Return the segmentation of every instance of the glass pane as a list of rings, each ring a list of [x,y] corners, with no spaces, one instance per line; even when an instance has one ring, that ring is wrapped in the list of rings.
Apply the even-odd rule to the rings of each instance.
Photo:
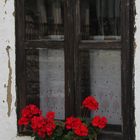
[[[65,117],[65,110],[64,83],[64,53],[63,49],[37,49],[35,50],[31,49],[27,49],[26,52],[26,72],[27,78],[26,76],[27,89],[28,103],[31,103],[40,104],[40,107],[43,112],[44,116],[48,111],[52,111],[56,112],[56,119],[64,119]]]
[[[42,39],[42,38],[54,40],[60,40],[64,39],[64,9],[63,0],[25,0],[25,39],[27,40]]]
[[[81,51],[80,56],[80,92],[82,95],[82,99],[89,95],[95,96],[98,101],[100,105],[100,109],[98,111],[91,113],[91,116],[97,115],[106,116],[108,120],[108,123],[112,125],[121,125],[122,123],[121,110],[121,53],[120,51],[112,50],[91,50],[89,51]]]
[[[120,39],[120,12],[121,0],[81,0],[80,6],[81,18],[81,36],[83,40],[116,40]]]

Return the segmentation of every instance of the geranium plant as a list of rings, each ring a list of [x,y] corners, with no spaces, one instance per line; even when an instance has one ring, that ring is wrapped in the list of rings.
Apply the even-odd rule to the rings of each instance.
[[[107,124],[107,120],[106,117],[95,116],[91,119],[87,118],[88,111],[93,111],[98,110],[99,106],[99,104],[94,97],[90,96],[89,96],[85,98],[85,99],[82,103],[82,108],[84,111],[83,116],[79,117],[70,116],[64,121],[55,120],[55,112],[48,112],[45,117],[42,114],[40,109],[36,106],[31,104],[26,106],[22,111],[21,113],[21,117],[18,122],[18,125],[21,126],[28,127],[32,129],[35,139],[36,140],[86,140],[94,140],[100,132],[106,125]]]

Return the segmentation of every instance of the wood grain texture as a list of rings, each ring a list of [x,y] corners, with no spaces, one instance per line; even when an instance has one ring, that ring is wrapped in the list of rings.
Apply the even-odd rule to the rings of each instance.
[[[65,37],[64,41],[57,42],[57,41],[51,42],[47,40],[24,41],[24,0],[16,0],[16,43],[16,75],[17,97],[17,113],[19,118],[20,114],[20,110],[24,107],[27,101],[26,98],[31,99],[30,95],[26,96],[25,61],[25,48],[35,49],[40,48],[55,48],[59,49],[64,48],[65,56],[65,110],[66,108],[65,115],[69,116],[73,114],[78,115],[81,113],[80,110],[81,99],[80,98],[80,88],[79,75],[80,69],[79,65],[80,61],[79,60],[79,56],[80,50],[84,51],[88,51],[90,49],[121,50],[122,66],[122,106],[123,112],[122,110],[123,120],[123,127],[120,133],[122,134],[115,133],[115,128],[113,132],[108,131],[99,138],[99,140],[105,140],[109,138],[112,140],[135,140],[134,107],[134,100],[133,77],[134,53],[134,30],[135,32],[134,23],[134,17],[135,13],[134,9],[135,0],[122,0],[121,5],[121,33],[122,41],[107,41],[103,42],[91,41],[80,41],[80,0],[64,0],[64,37]],[[20,134],[30,134],[30,131],[24,131],[20,128],[18,128]],[[33,100],[39,104],[39,96],[36,96]]]

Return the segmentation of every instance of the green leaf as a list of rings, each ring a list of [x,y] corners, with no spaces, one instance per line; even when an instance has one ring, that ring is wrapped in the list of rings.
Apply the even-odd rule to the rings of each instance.
[[[35,140],[42,140],[42,138],[40,138],[36,133],[35,135]]]
[[[71,131],[69,131],[63,138],[62,140],[73,140],[74,136],[74,133]]]
[[[61,121],[55,121],[56,125],[61,127],[64,128],[65,127],[65,123]]]
[[[63,133],[63,129],[59,127],[57,129],[56,127],[55,134],[57,136],[61,136]]]

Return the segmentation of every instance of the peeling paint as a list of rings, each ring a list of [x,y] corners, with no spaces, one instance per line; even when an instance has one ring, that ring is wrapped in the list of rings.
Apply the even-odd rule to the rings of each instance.
[[[15,107],[17,107],[17,99],[15,102]]]
[[[15,18],[15,10],[12,14]]]
[[[12,69],[10,60],[10,56],[9,49],[10,51],[10,46],[7,46],[6,51],[7,51],[8,59],[8,65],[9,73],[8,77],[7,90],[7,100],[8,108],[8,112],[7,113],[8,117],[10,117],[11,111],[12,97],[11,89],[12,83]]]
[[[7,87],[5,83],[4,86],[5,89]]]
[[[134,42],[134,46],[135,50],[137,47],[137,45],[135,41]]]
[[[5,0],[5,5],[7,2],[7,0]]]
[[[10,41],[8,40],[5,41],[8,43],[10,43]]]

